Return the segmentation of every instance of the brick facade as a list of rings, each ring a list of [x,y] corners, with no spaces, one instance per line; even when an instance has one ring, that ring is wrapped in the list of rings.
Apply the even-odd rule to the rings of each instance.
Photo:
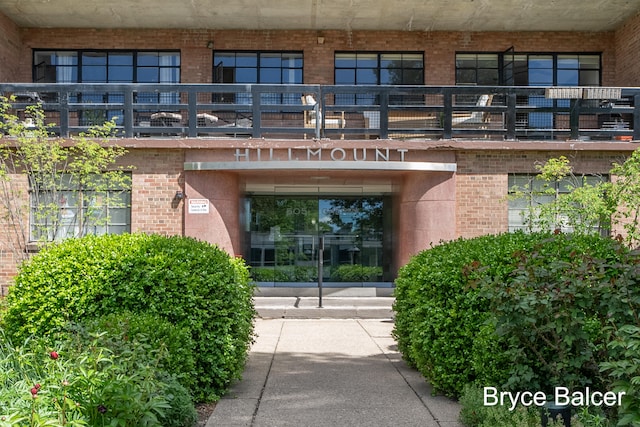
[[[635,17],[629,20],[616,32],[615,39],[616,52],[614,53],[617,59],[617,75],[616,84],[622,86],[636,86],[640,84],[640,69],[639,65],[640,59],[636,53],[640,50],[640,15],[636,15]]]
[[[2,13],[0,13],[0,40],[3,40],[0,43],[0,82],[12,82],[20,80],[18,69],[20,69],[19,63],[21,58],[25,56],[21,43],[20,31],[18,27]]]
[[[634,86],[640,83],[640,60],[636,54],[640,46],[640,15],[631,19],[615,32],[598,33],[556,32],[505,32],[357,31],[321,31],[325,43],[319,44],[317,31],[255,31],[76,29],[19,28],[4,16],[0,16],[0,82],[30,82],[32,78],[32,49],[136,49],[179,50],[181,54],[181,82],[186,83],[208,83],[212,81],[213,51],[206,46],[212,40],[214,50],[302,51],[304,55],[304,82],[308,84],[334,84],[334,53],[338,51],[415,51],[425,53],[425,85],[451,85],[455,83],[455,52],[502,52],[513,46],[516,52],[597,52],[602,54],[602,85],[607,86]],[[427,174],[402,177],[404,188],[398,191],[400,203],[406,209],[398,216],[410,222],[420,212],[431,216],[418,231],[406,227],[400,239],[411,240],[411,252],[425,248],[441,238],[468,237],[507,231],[507,205],[505,199],[509,173],[535,172],[534,163],[564,154],[573,159],[578,172],[608,172],[613,161],[622,159],[626,153],[602,151],[595,147],[573,152],[566,151],[566,147],[529,149],[522,151],[495,146],[489,141],[483,147],[471,149],[452,146],[440,149],[457,163],[457,172],[449,176]],[[122,164],[133,164],[131,230],[135,232],[202,236],[201,232],[238,254],[239,224],[237,200],[241,194],[238,177],[226,174],[207,173],[211,180],[233,184],[233,188],[206,188],[195,195],[223,199],[211,215],[218,215],[220,227],[235,224],[236,230],[216,229],[209,224],[195,224],[191,230],[185,230],[186,217],[184,203],[174,197],[177,191],[196,190],[196,184],[202,187],[205,174],[184,171],[185,157],[198,150],[178,141],[146,145],[134,143]],[[4,249],[0,253],[0,285],[6,286],[15,271],[15,260],[12,252]],[[445,205],[446,227],[439,227],[437,217],[440,207]],[[403,249],[400,263],[413,254]]]
[[[506,151],[471,150],[457,152],[456,195],[456,235],[460,237],[473,237],[507,231],[508,227],[507,209],[508,175],[513,174],[536,173],[535,165],[540,164],[551,158],[563,156],[569,158],[576,174],[608,174],[614,162],[622,163],[628,154],[623,152],[557,151],[524,151],[520,152]]]
[[[455,83],[455,52],[501,52],[513,46],[517,52],[602,52],[603,74],[603,86],[616,85],[616,64],[615,33],[577,33],[573,32],[513,33],[500,33],[399,31],[369,32],[323,31],[324,43],[318,44],[316,31],[238,31],[182,30],[52,29],[22,29],[23,48],[22,56],[29,59],[32,49],[44,48],[69,49],[176,49],[181,51],[181,71],[183,83],[206,83],[212,81],[212,51],[206,47],[209,40],[214,42],[214,50],[279,50],[304,51],[304,82],[310,84],[334,84],[333,58],[336,51],[392,51],[397,50],[425,52],[425,85],[447,85]],[[20,81],[30,81],[32,73],[30,62],[22,62],[19,77]]]

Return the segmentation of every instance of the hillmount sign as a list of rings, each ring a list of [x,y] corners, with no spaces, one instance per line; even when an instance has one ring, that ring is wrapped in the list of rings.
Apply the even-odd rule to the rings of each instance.
[[[324,148],[302,147],[300,148],[237,148],[232,151],[233,160],[217,161],[199,161],[185,162],[184,167],[187,171],[208,170],[399,170],[456,172],[456,164],[421,160],[417,161],[411,161],[412,151],[406,148],[350,148],[340,147]],[[423,155],[425,151],[419,150]]]

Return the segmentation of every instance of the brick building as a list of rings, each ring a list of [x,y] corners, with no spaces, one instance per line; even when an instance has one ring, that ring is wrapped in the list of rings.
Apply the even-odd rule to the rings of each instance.
[[[518,215],[504,198],[516,179],[535,173],[535,164],[560,155],[571,157],[578,173],[607,174],[612,164],[636,149],[640,133],[639,82],[640,7],[633,2],[614,1],[603,11],[596,0],[530,1],[526,7],[513,0],[459,3],[434,1],[372,2],[279,1],[216,6],[200,0],[176,7],[175,2],[116,0],[107,4],[70,0],[46,3],[31,0],[16,2],[0,0],[0,93],[35,94],[60,137],[67,137],[100,119],[116,118],[119,128],[118,142],[129,149],[124,163],[133,165],[130,204],[113,230],[186,235],[209,241],[248,261],[260,285],[267,287],[316,286],[320,236],[324,242],[324,282],[331,287],[390,288],[398,268],[417,252],[443,240],[518,229]],[[4,247],[0,257],[0,281],[5,289],[16,269],[12,253]],[[15,108],[23,107],[35,99],[20,99]]]

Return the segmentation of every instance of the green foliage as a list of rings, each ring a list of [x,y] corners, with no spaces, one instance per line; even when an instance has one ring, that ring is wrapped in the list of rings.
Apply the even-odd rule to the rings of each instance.
[[[15,347],[3,337],[0,338],[0,426],[43,426],[47,425],[66,426],[142,426],[192,426],[194,418],[188,416],[189,408],[196,413],[187,391],[169,377],[162,378],[161,373],[150,364],[153,360],[140,359],[134,350],[116,355],[107,348],[100,346],[96,339],[80,343],[72,341],[27,341],[20,347]],[[183,408],[171,408],[179,403]]]
[[[460,420],[465,426],[474,427],[540,427],[540,412],[537,408],[533,407],[526,408],[522,406],[517,406],[514,410],[510,411],[508,407],[499,405],[491,406],[485,406],[483,392],[482,388],[476,386],[466,385],[459,400],[461,407],[460,416]]]
[[[616,176],[616,180],[612,187],[610,196],[618,208],[613,219],[614,224],[622,225],[623,229],[625,230],[627,243],[631,246],[636,246],[640,245],[640,150],[636,149],[626,161],[622,163],[616,163],[610,173]]]
[[[251,274],[255,281],[262,282],[309,282],[317,280],[317,267],[311,267],[287,265],[288,266],[266,267],[251,268]]]
[[[605,329],[606,325],[629,321],[629,311],[620,300],[624,292],[631,292],[635,285],[627,280],[628,250],[616,241],[602,237],[558,234],[541,242],[529,250],[518,253],[519,260],[512,273],[506,277],[482,276],[480,294],[490,302],[490,311],[495,314],[496,333],[505,339],[506,345],[503,351],[512,363],[507,388],[514,390],[542,390],[550,393],[557,386],[565,386],[571,389],[589,386],[602,390],[608,389],[608,379],[599,374],[598,364],[607,358],[606,344],[610,338]]]
[[[107,348],[115,354],[132,354],[138,359],[142,360],[153,358],[155,367],[161,371],[170,372],[173,377],[179,379],[180,383],[188,388],[193,388],[195,381],[191,376],[195,368],[195,359],[190,350],[194,345],[189,329],[175,325],[156,314],[142,313],[134,314],[126,311],[109,314],[93,319],[84,319],[79,323],[69,323],[59,336],[67,340],[71,340],[79,347],[92,340],[96,341],[98,345]]]
[[[614,339],[609,344],[609,348],[615,353],[612,357],[612,361],[601,363],[600,367],[603,371],[607,372],[616,380],[614,383],[614,391],[627,393],[622,399],[620,411],[620,420],[618,425],[625,426],[629,425],[635,427],[640,426],[640,321],[633,325],[625,325],[619,328]],[[640,302],[637,294],[634,303],[636,307],[640,307]]]
[[[479,297],[476,283],[483,274],[498,279],[506,277],[512,270],[515,260],[512,254],[530,249],[535,243],[547,238],[550,234],[527,234],[519,232],[447,242],[420,253],[401,269],[396,284],[394,309],[396,313],[394,334],[404,358],[411,364],[416,366],[435,388],[448,395],[456,396],[460,394],[465,384],[475,381],[491,384],[501,384],[507,380],[506,373],[510,361],[502,356],[501,343],[490,328],[484,326],[490,319],[487,300]]]
[[[50,133],[50,125],[45,123],[45,115],[40,105],[27,106],[24,120],[11,113],[11,100],[0,96],[0,131],[10,136],[0,141],[0,198],[4,214],[0,219],[8,233],[10,248],[18,259],[27,259],[26,244],[31,241],[47,242],[69,237],[81,237],[92,228],[106,225],[109,221],[107,206],[114,208],[125,206],[126,202],[121,195],[130,188],[130,177],[117,162],[127,151],[117,144],[108,144],[107,140],[113,136],[116,126],[114,121],[107,122],[73,138],[71,143]],[[13,174],[26,175],[31,190],[28,203],[23,184],[14,182]],[[23,220],[30,216],[30,225]]]
[[[510,200],[524,200],[529,208],[525,218],[530,230],[546,230],[559,229],[581,234],[601,234],[609,231],[615,227],[620,227],[624,232],[622,237],[629,247],[634,247],[640,243],[640,170],[640,150],[636,150],[623,162],[614,164],[609,173],[612,179],[610,183],[601,177],[576,175],[569,160],[565,156],[549,159],[546,163],[535,166],[539,172],[534,181],[522,187],[512,188]]]
[[[524,200],[528,209],[524,211],[524,219],[530,231],[537,230],[552,230],[557,229],[582,234],[601,234],[611,229],[611,218],[617,207],[609,196],[611,184],[602,177],[595,175],[576,175],[568,159],[564,155],[557,158],[549,159],[546,163],[536,165],[539,174],[524,185],[513,187],[508,198],[512,200]]]
[[[382,276],[382,267],[371,266],[353,265],[345,264],[331,269],[331,280],[345,282],[359,282],[376,280],[377,278]]]
[[[216,247],[190,238],[138,234],[126,235],[87,236],[81,239],[70,239],[47,248],[22,265],[7,298],[8,308],[3,320],[6,331],[16,341],[33,335],[46,336],[64,330],[69,323],[120,312],[143,313],[159,317],[176,326],[176,331],[188,333],[192,346],[183,350],[192,354],[195,364],[185,383],[197,401],[217,399],[233,380],[240,377],[253,336],[253,288],[250,282],[248,270],[241,259],[233,258]],[[189,367],[189,361],[182,368]]]

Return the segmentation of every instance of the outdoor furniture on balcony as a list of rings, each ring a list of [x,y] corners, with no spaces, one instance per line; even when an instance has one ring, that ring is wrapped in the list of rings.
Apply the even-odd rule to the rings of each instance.
[[[109,118],[115,118],[117,135],[124,138],[166,136],[185,138],[210,137],[233,138],[301,138],[301,134],[311,134],[317,137],[347,135],[355,140],[374,135],[382,140],[403,138],[442,139],[472,138],[476,135],[504,140],[615,141],[640,141],[640,88],[582,88],[582,98],[566,97],[579,95],[580,91],[554,90],[542,87],[462,86],[380,86],[316,85],[162,84],[153,86],[155,91],[176,93],[172,99],[160,102],[137,95],[151,91],[147,84],[0,83],[0,92],[7,96],[21,94],[13,103],[12,111],[22,121],[26,120],[25,107],[39,104],[51,133],[65,138],[86,131],[93,124]],[[234,102],[218,102],[220,93],[235,93]],[[546,97],[547,92],[554,95],[553,99]],[[300,99],[301,94],[314,94]],[[45,102],[37,102],[47,95]]]
[[[346,127],[345,115],[344,111],[339,114],[333,115],[328,115],[323,118],[321,110],[318,107],[317,102],[312,95],[303,95],[301,98],[303,106],[315,106],[314,110],[303,110],[304,120],[304,127],[315,129],[319,126],[332,129],[342,129]],[[341,139],[344,139],[344,134],[341,134]]]
[[[474,127],[485,126],[491,119],[491,114],[486,111],[473,111],[469,113],[454,113],[452,116],[452,127],[470,125]],[[494,95],[482,94],[475,105],[477,107],[487,107],[491,105]]]

